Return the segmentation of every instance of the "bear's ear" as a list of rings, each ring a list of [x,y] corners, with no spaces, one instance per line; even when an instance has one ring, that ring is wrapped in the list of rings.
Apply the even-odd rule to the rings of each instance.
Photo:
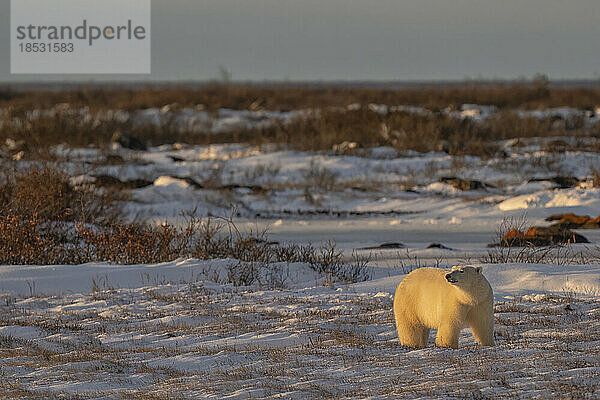
[[[481,273],[482,269],[482,267],[478,266],[480,267],[476,267],[476,269],[477,273]]]

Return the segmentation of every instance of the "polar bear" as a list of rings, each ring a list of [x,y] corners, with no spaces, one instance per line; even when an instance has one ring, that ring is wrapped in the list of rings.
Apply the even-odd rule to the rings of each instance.
[[[438,268],[424,267],[416,270],[407,275],[397,287],[393,306],[398,334],[401,344],[412,347],[426,347],[430,329],[437,329],[436,344],[442,347],[458,348],[458,341],[460,330],[469,325],[476,340],[481,345],[490,346],[494,345],[493,291],[489,283],[481,272],[481,267],[456,266],[450,271]]]

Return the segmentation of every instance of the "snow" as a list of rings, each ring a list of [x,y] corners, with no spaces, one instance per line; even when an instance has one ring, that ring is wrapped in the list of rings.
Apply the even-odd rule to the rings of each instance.
[[[133,191],[126,208],[131,218],[140,218],[152,221],[177,221],[182,211],[195,209],[199,216],[228,214],[232,206],[236,207],[239,218],[263,221],[295,218],[301,220],[307,215],[340,216],[344,217],[378,215],[389,213],[399,216],[407,229],[416,229],[431,222],[461,221],[466,227],[478,227],[484,220],[490,231],[506,215],[516,215],[526,210],[532,222],[542,221],[547,212],[566,209],[593,215],[598,206],[599,192],[587,183],[571,189],[559,189],[550,179],[560,176],[571,176],[585,181],[590,175],[590,168],[598,159],[598,154],[583,151],[555,154],[542,151],[549,139],[534,138],[502,143],[510,156],[505,158],[454,157],[444,153],[399,152],[392,148],[354,149],[355,155],[336,154],[332,152],[300,152],[274,146],[252,146],[240,144],[193,146],[178,144],[155,147],[146,152],[135,152],[117,147],[113,152],[127,161],[122,165],[102,165],[103,153],[94,149],[70,150],[60,146],[55,152],[66,157],[65,170],[72,171],[73,184],[93,183],[95,176],[107,175],[116,177],[123,181],[141,179],[155,184]],[[463,192],[437,180],[447,176],[480,181],[486,184],[486,190]],[[84,175],[80,163],[97,160],[86,166]]]
[[[498,208],[503,211],[537,208],[564,208],[568,207],[572,209],[576,207],[581,210],[583,209],[596,210],[600,209],[600,190],[596,189],[559,189],[551,191],[535,192],[535,193],[513,197],[498,204]]]
[[[460,335],[460,350],[436,349],[431,335],[428,348],[416,350],[398,345],[392,313],[393,291],[407,271],[400,268],[375,267],[372,281],[326,287],[302,274],[306,265],[289,265],[293,278],[288,289],[274,290],[215,283],[202,276],[202,270],[218,269],[231,260],[183,260],[157,265],[122,266],[102,264],[74,266],[0,266],[0,280],[5,301],[0,305],[1,365],[6,393],[52,398],[76,395],[87,399],[176,393],[184,398],[314,398],[328,394],[346,398],[459,398],[473,396],[512,397],[517,389],[521,398],[569,397],[580,390],[593,398],[599,396],[598,315],[600,308],[600,265],[569,266],[518,264],[484,265],[484,272],[495,290],[495,347],[481,348],[466,329]],[[22,280],[35,281],[36,292],[31,293]],[[92,285],[102,275],[104,283]]]
[[[243,232],[268,230],[270,240],[283,243],[320,244],[333,239],[347,256],[357,249],[393,242],[404,243],[406,252],[376,251],[375,256],[382,262],[393,264],[396,258],[406,262],[409,256],[422,258],[422,262],[433,263],[440,257],[447,264],[466,259],[478,259],[486,254],[486,245],[497,241],[495,230],[505,218],[525,218],[528,226],[548,224],[544,220],[548,215],[566,212],[596,216],[600,205],[600,189],[590,187],[590,167],[598,161],[598,153],[583,151],[550,153],[543,150],[554,138],[525,138],[500,142],[508,156],[486,159],[471,156],[457,157],[442,153],[399,152],[392,148],[354,149],[350,156],[331,151],[311,152],[296,151],[273,145],[218,144],[206,146],[196,146],[179,143],[154,147],[144,152],[132,151],[118,147],[108,151],[90,148],[73,150],[61,145],[52,150],[63,159],[59,164],[77,186],[96,181],[96,176],[109,175],[124,181],[140,179],[153,183],[131,192],[124,208],[128,218],[156,223],[185,224],[184,212],[195,211],[196,216],[228,216],[235,210],[236,223]],[[455,177],[483,182],[486,190],[462,191],[438,181],[443,177]],[[572,176],[585,182],[571,189],[559,189],[551,179],[559,176]],[[126,161],[120,165],[105,165],[106,156],[119,155]],[[440,243],[456,251],[451,252],[426,249],[430,243]],[[581,233],[593,243],[600,239],[595,230]],[[228,117],[237,114],[229,109],[213,115]],[[250,112],[239,112],[253,120],[261,119]],[[592,148],[594,139],[578,139]],[[574,138],[557,138],[575,145]],[[24,168],[28,162],[23,160],[18,165]],[[473,110],[473,106],[464,106],[463,110]],[[576,248],[579,253],[588,250]]]
[[[597,139],[564,137],[509,140],[498,143],[507,156],[488,159],[399,150],[389,147],[363,149],[341,142],[336,151],[302,152],[275,145],[253,146],[237,144],[194,146],[182,143],[152,147],[146,152],[129,151],[117,145],[108,150],[57,147],[53,151],[74,185],[92,184],[97,176],[110,175],[123,181],[141,179],[153,184],[133,191],[124,205],[128,218],[152,222],[184,223],[181,211],[195,209],[198,216],[229,215],[236,206],[236,225],[241,232],[269,230],[269,241],[319,245],[331,240],[344,252],[344,262],[351,262],[352,254],[370,256],[371,279],[357,283],[333,282],[303,263],[261,265],[261,284],[247,287],[228,283],[228,270],[239,261],[182,259],[155,265],[119,265],[100,263],[69,266],[0,266],[0,392],[6,398],[43,397],[119,398],[123,397],[244,398],[596,398],[600,397],[600,322],[600,267],[596,245],[600,240],[600,231],[582,232],[593,244],[558,248],[540,263],[481,264],[495,238],[495,230],[505,217],[525,218],[528,225],[544,225],[547,215],[565,212],[597,216],[600,209],[600,192],[588,179],[600,155],[590,151],[546,152],[552,140],[596,146]],[[459,351],[433,347],[433,334],[426,349],[408,349],[398,345],[391,308],[395,289],[406,273],[421,266],[448,267],[455,264],[480,264],[495,293],[496,347],[480,348],[466,329],[461,334]],[[167,124],[198,133],[217,133],[288,122],[314,110],[285,111],[207,110],[202,107],[182,108],[176,105],[130,112],[119,110],[97,113],[62,105],[50,110],[33,110],[26,119],[68,113],[84,121],[118,120],[161,127]],[[569,119],[582,118],[586,124],[598,123],[598,113],[566,108],[520,111],[521,117]],[[497,116],[500,111],[487,105],[465,104],[458,108],[438,111],[453,118],[480,121]],[[434,112],[417,106],[369,104],[367,109],[380,114],[402,112],[429,115]],[[448,176],[482,181],[487,189],[463,192],[438,180]],[[560,175],[588,181],[565,190],[551,180]],[[106,165],[106,155],[120,155],[125,162],[121,165]],[[397,249],[377,249],[382,243],[402,243]],[[281,281],[275,286],[266,275],[277,273]],[[0,124],[12,114],[0,110]],[[447,248],[429,248],[435,242]]]
[[[156,187],[170,187],[175,190],[180,189],[186,189],[190,187],[190,184],[184,180],[171,177],[167,176],[161,176],[154,181],[153,185]]]
[[[458,193],[461,191],[451,186],[451,185],[439,182],[429,184],[422,189],[425,192],[430,192],[449,195]]]
[[[56,296],[74,293],[85,293],[97,288],[130,289],[146,287],[149,283],[164,283],[199,282],[215,280],[214,276],[222,276],[226,268],[238,261],[229,259],[208,261],[189,259],[183,259],[172,262],[153,265],[116,265],[104,263],[95,264],[50,266],[0,266],[0,293],[22,296],[31,295],[52,295]],[[537,292],[560,293],[570,293],[582,295],[600,296],[600,265],[565,266],[526,264],[484,264],[484,273],[490,282],[498,298],[514,294]],[[367,282],[350,285],[351,291],[369,293],[387,293],[391,296],[405,272],[402,268],[374,267],[374,278]],[[286,287],[299,289],[312,287],[323,278],[310,269],[309,264],[296,263],[292,264],[273,264],[284,269],[287,276]],[[70,311],[85,310],[90,307],[106,306],[105,301],[96,303],[73,303],[53,311]],[[218,278],[217,282],[225,279]]]

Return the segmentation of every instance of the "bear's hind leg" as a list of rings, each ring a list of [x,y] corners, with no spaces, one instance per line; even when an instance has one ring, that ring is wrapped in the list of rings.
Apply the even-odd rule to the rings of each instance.
[[[403,325],[398,327],[398,334],[401,345],[417,348],[422,348],[426,347],[428,335],[429,335],[429,329],[421,325]]]
[[[422,334],[422,338],[421,342],[422,346],[420,347],[427,347],[428,338],[429,338],[430,329],[426,327],[423,327]]]
[[[418,322],[409,321],[402,316],[396,315],[396,323],[399,340],[401,344],[406,346],[420,348],[426,347],[428,335],[430,330]]]
[[[456,349],[458,348],[458,340],[460,332],[460,327],[450,324],[439,327],[436,336],[436,344],[440,347],[448,347]]]

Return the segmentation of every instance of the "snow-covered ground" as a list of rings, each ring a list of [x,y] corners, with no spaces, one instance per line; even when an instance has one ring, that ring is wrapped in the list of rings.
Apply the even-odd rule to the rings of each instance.
[[[598,139],[565,137],[546,139],[533,138],[501,142],[502,158],[454,157],[444,153],[399,152],[391,147],[353,149],[347,145],[325,152],[298,152],[281,145],[252,146],[235,144],[205,146],[165,145],[135,152],[116,146],[107,150],[58,147],[52,149],[76,186],[112,178],[141,183],[124,205],[128,218],[156,222],[183,223],[182,211],[194,210],[197,216],[227,216],[235,210],[235,223],[241,231],[268,229],[269,241],[315,245],[334,240],[350,262],[352,253],[369,257],[370,279],[355,284],[333,283],[303,263],[261,266],[269,273],[261,283],[251,287],[228,285],[227,273],[236,260],[180,260],[157,265],[0,266],[0,397],[18,398],[268,398],[600,398],[600,230],[581,231],[592,243],[558,248],[544,259],[548,264],[483,264],[484,272],[495,290],[496,347],[477,347],[468,329],[462,332],[459,351],[432,347],[416,351],[398,345],[391,311],[393,291],[406,273],[419,266],[481,263],[491,250],[486,246],[498,239],[495,232],[504,218],[526,219],[529,225],[543,225],[549,215],[568,212],[595,217],[600,214],[600,190],[592,185],[592,168],[599,169]],[[112,119],[159,126],[175,121],[184,130],[215,133],[287,121],[312,111],[278,112],[165,108],[134,112],[116,111],[99,115],[58,105],[57,109],[33,111],[26,119],[69,113],[83,121]],[[566,109],[522,111],[522,117],[570,119],[583,118],[588,125],[597,123],[600,112]],[[459,110],[440,111],[455,118],[481,120],[498,113],[493,107],[465,105]],[[382,114],[391,112],[432,113],[423,108],[370,104],[369,109]],[[462,191],[439,178],[454,177],[481,182],[480,189]],[[561,146],[578,150],[549,151],[557,140]],[[16,168],[26,168],[33,161],[15,161]],[[575,178],[578,182],[564,186],[565,178]],[[382,250],[378,245],[395,243]]]
[[[484,271],[495,291],[496,346],[484,349],[476,344],[468,330],[462,331],[459,351],[433,347],[433,334],[427,349],[416,350],[400,346],[396,338],[392,310],[392,293],[406,271],[401,268],[374,268],[372,280],[350,285],[323,286],[319,277],[303,264],[287,265],[287,289],[273,290],[257,287],[238,287],[216,283],[209,278],[235,260],[200,261],[180,260],[168,264],[128,266],[105,265],[0,267],[0,290],[5,296],[0,308],[1,390],[6,397],[85,398],[295,398],[596,398],[600,395],[600,266],[561,267],[544,265],[484,265]]]
[[[546,225],[544,219],[552,214],[567,213],[595,216],[600,215],[600,190],[591,184],[592,171],[600,164],[600,154],[592,151],[547,151],[557,140],[564,147],[582,149],[599,147],[597,138],[529,138],[498,143],[506,156],[487,159],[471,156],[457,157],[442,153],[400,152],[390,147],[355,149],[346,155],[335,151],[301,152],[288,149],[281,145],[252,146],[241,144],[222,144],[206,146],[192,146],[178,143],[151,148],[147,151],[132,151],[115,144],[111,149],[75,149],[60,145],[52,151],[61,158],[61,169],[68,172],[76,185],[92,183],[107,176],[123,181],[146,181],[146,186],[133,190],[125,208],[127,216],[141,220],[176,223],[183,222],[182,212],[194,210],[197,216],[229,216],[235,209],[237,226],[242,230],[268,231],[269,240],[284,243],[312,243],[318,246],[332,239],[349,256],[353,251],[374,255],[374,265],[390,267],[403,263],[433,264],[477,260],[487,253],[487,245],[498,241],[496,230],[505,218],[525,219],[528,225]],[[462,191],[439,180],[445,176],[480,181],[485,187],[474,190]],[[595,247],[600,239],[600,231],[587,230],[581,233],[593,243],[585,247],[576,247],[575,251],[599,253]],[[557,178],[573,178],[580,181],[572,187],[562,188]],[[397,249],[359,250],[386,243],[398,243]],[[430,244],[440,243],[448,249],[428,249]],[[158,116],[172,111],[165,109],[152,111]],[[16,164],[23,167],[32,162],[21,161]],[[107,162],[109,156],[122,162]]]
[[[238,226],[247,230],[268,228],[271,241],[321,243],[333,239],[343,248],[349,250],[398,241],[410,249],[420,250],[432,243],[441,243],[460,252],[482,249],[497,239],[494,235],[497,227],[506,217],[525,218],[530,225],[543,225],[547,215],[569,212],[596,217],[600,212],[600,190],[591,186],[592,169],[600,164],[600,154],[589,151],[550,152],[545,150],[549,143],[559,139],[565,143],[588,143],[590,148],[596,146],[597,139],[535,138],[501,142],[507,157],[484,159],[472,156],[458,157],[442,153],[399,152],[392,148],[357,149],[351,156],[333,152],[299,152],[272,145],[258,146],[227,144],[206,146],[164,145],[141,152],[124,149],[117,145],[107,153],[120,156],[123,164],[106,165],[107,151],[56,147],[55,152],[65,160],[62,165],[73,177],[73,184],[85,184],[109,176],[124,181],[146,181],[146,186],[131,191],[131,198],[125,208],[130,217],[145,220],[176,223],[182,220],[182,211],[194,210],[198,216],[227,216],[235,209]],[[456,177],[480,182],[483,186],[476,190],[463,191],[439,180],[445,177]],[[574,186],[561,188],[561,178],[577,179]],[[595,239],[596,232],[584,232]]]

